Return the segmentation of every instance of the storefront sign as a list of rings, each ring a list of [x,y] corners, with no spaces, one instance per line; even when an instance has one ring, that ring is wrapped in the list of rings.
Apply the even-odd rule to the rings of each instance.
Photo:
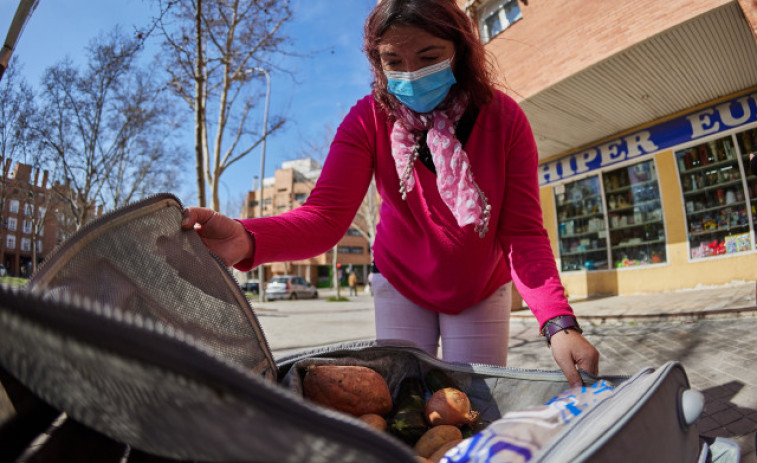
[[[757,121],[757,93],[752,93],[722,103],[648,128],[607,142],[544,164],[539,165],[539,181],[541,186],[563,180],[614,164],[654,153],[661,150],[709,136]]]

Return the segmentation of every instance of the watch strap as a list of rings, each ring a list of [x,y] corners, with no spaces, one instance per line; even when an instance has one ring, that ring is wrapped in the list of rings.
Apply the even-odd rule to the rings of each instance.
[[[551,339],[552,336],[561,331],[568,329],[573,329],[579,333],[583,332],[574,316],[562,315],[553,318],[547,321],[541,331],[541,334],[546,337],[547,345],[550,345]]]

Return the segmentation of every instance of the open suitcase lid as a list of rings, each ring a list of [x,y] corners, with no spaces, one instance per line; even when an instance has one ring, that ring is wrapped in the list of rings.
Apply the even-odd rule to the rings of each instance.
[[[174,195],[160,194],[109,213],[83,227],[49,256],[30,280],[28,286],[31,292],[46,299],[59,300],[64,296],[75,297],[119,309],[130,316],[141,317],[171,327],[203,344],[224,358],[232,359],[242,367],[272,381],[276,379],[276,365],[258,321],[240,287],[221,261],[209,252],[196,233],[181,230],[182,205]]]
[[[277,384],[277,368],[258,321],[240,288],[221,261],[210,253],[195,233],[181,230],[182,205],[172,194],[161,194],[115,211],[83,227],[49,257],[23,290],[0,289],[0,365],[39,397],[77,421],[129,446],[160,456],[193,461],[359,461],[364,462],[413,461],[411,453],[387,437],[342,414],[313,405]]]

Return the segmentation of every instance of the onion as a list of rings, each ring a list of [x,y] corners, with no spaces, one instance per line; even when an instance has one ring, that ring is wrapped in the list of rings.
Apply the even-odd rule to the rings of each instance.
[[[466,394],[461,391],[454,388],[443,388],[434,393],[427,402],[425,408],[426,419],[431,426],[446,425],[460,426],[466,424],[472,424],[478,419],[478,413],[471,410],[471,405],[469,399]]]

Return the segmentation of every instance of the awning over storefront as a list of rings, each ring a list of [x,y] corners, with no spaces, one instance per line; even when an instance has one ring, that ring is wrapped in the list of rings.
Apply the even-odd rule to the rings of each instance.
[[[731,2],[665,31],[583,70],[519,102],[531,121],[539,150],[540,161],[574,151],[598,141],[757,85],[757,41],[737,2]]]

